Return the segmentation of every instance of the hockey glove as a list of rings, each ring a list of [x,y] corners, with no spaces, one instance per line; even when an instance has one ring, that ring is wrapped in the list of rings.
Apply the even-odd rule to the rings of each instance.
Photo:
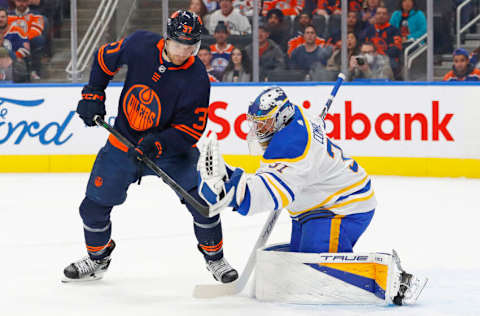
[[[77,112],[81,118],[87,126],[94,126],[96,125],[93,120],[96,115],[99,115],[103,120],[106,113],[105,108],[105,94],[102,89],[96,88],[86,85],[82,91],[82,100],[79,101],[77,108]]]
[[[159,143],[158,133],[150,133],[138,140],[137,146],[128,150],[128,155],[136,161],[141,160],[144,155],[150,159],[159,159],[163,152],[163,148],[160,142]]]
[[[243,170],[239,168],[232,168],[225,163],[219,151],[218,143],[215,136],[210,136],[200,151],[200,156],[197,167],[198,173],[198,190],[199,194],[206,202],[209,206],[211,215],[218,214],[223,208],[228,206],[237,208],[242,201],[245,193],[246,183],[246,176]]]

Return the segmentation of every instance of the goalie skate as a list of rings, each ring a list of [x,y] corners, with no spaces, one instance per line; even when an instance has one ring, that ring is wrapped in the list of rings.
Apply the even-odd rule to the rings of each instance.
[[[415,303],[428,281],[428,278],[423,277],[419,277],[415,275],[405,272],[401,266],[399,257],[395,250],[393,250],[392,255],[395,262],[395,281],[393,288],[394,288],[392,302],[397,305],[410,305]]]
[[[215,261],[207,260],[206,262],[207,270],[211,272],[215,280],[219,281],[223,283],[228,283],[232,282],[238,278],[238,272],[230,266],[230,264],[223,258]]]
[[[65,283],[74,282],[80,282],[97,280],[102,278],[104,273],[108,270],[109,265],[111,261],[111,257],[110,256],[116,246],[112,239],[110,246],[106,250],[107,256],[101,259],[95,260],[91,259],[90,257],[86,257],[82,259],[72,263],[64,269],[64,277],[61,281]]]

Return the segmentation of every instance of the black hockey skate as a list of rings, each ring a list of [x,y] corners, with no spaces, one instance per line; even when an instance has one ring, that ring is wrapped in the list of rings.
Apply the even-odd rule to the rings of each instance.
[[[65,283],[72,282],[79,282],[97,280],[102,278],[104,273],[108,270],[109,265],[111,261],[111,257],[110,256],[113,251],[115,247],[115,243],[112,239],[109,247],[106,248],[106,257],[97,260],[93,260],[89,257],[86,257],[71,264],[64,269],[64,277],[61,281]]]
[[[206,260],[206,264],[207,270],[211,272],[215,280],[219,281],[223,283],[228,283],[232,282],[238,278],[238,272],[233,268],[230,265],[224,257],[216,261]]]
[[[418,298],[424,288],[427,284],[428,278],[421,277],[408,273],[404,271],[400,264],[400,260],[395,250],[393,250],[392,255],[395,262],[396,267],[395,272],[396,284],[395,289],[399,289],[393,293],[393,297],[392,300],[395,305],[407,305],[414,304]]]

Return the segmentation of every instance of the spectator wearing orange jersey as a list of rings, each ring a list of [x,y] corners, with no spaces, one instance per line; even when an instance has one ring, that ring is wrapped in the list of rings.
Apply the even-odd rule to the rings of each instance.
[[[462,48],[454,50],[453,57],[453,63],[452,70],[450,71],[444,76],[443,81],[480,81],[480,70],[475,68],[473,64],[469,61],[469,55],[468,51]]]
[[[265,0],[263,3],[263,10],[262,14],[265,16],[270,10],[274,9],[278,9],[282,11],[283,15],[288,16],[295,16],[299,14],[303,10],[304,6],[304,0]]]
[[[305,39],[303,35],[303,34],[295,36],[288,41],[288,49],[287,51],[288,57],[291,57],[292,52],[298,47],[303,44],[305,43]],[[316,36],[315,40],[315,44],[318,46],[324,45],[328,45],[327,41],[324,39],[318,36]]]
[[[9,51],[12,58],[21,60],[30,57],[30,43],[27,37],[27,35],[22,28],[17,25],[8,25],[8,17],[7,10],[3,8],[0,8],[0,34],[2,38],[2,46],[6,48]]]
[[[46,44],[46,38],[43,34],[44,26],[44,20],[43,16],[30,11],[29,4],[29,0],[15,0],[15,10],[9,14],[9,24],[16,25],[23,28],[26,32],[29,40],[30,40],[32,60],[32,66],[31,77],[36,80],[40,79],[41,69],[41,59],[43,55]]]
[[[388,22],[389,18],[388,9],[384,6],[379,6],[376,11],[375,18],[375,24],[367,26],[360,37],[361,42],[372,42],[376,49],[376,53],[382,55],[387,55],[390,59],[390,64],[396,78],[398,80],[401,70],[400,60],[402,51],[402,40],[399,29],[393,26]]]
[[[304,38],[304,44],[296,48],[292,53],[290,60],[290,68],[295,69],[303,70],[306,72],[310,71],[315,65],[315,64],[319,63],[325,68],[328,59],[332,53],[332,46],[328,45],[316,45],[316,31],[313,25],[305,27]]]

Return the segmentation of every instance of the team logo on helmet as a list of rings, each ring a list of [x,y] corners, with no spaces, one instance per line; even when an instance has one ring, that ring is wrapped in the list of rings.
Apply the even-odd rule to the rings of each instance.
[[[191,45],[195,44],[200,41],[201,29],[202,22],[199,16],[192,12],[184,10],[178,10],[172,14],[172,16],[168,19],[167,28],[167,37],[187,45]]]
[[[247,117],[252,124],[256,135],[261,142],[268,141],[273,135],[276,132],[283,128],[290,120],[293,116],[295,112],[294,105],[289,101],[285,92],[279,87],[274,87],[263,91],[249,107]]]

